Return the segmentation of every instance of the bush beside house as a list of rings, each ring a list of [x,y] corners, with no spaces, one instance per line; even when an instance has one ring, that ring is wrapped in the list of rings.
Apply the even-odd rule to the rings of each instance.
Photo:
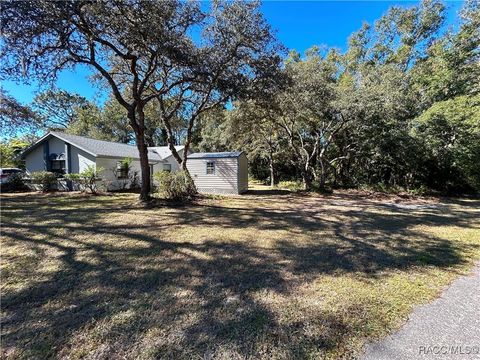
[[[187,200],[193,198],[197,192],[196,188],[192,179],[186,171],[180,171],[174,172],[163,171],[155,173],[154,178],[156,180],[158,187],[158,194],[163,198],[173,200]]]
[[[99,174],[105,169],[101,168],[96,169],[94,166],[88,166],[85,170],[80,173],[72,173],[64,175],[65,179],[71,181],[74,187],[84,192],[90,191],[92,194],[96,194],[98,191],[98,183],[101,179],[100,180]]]
[[[56,188],[57,182],[57,178],[56,174],[51,172],[45,171],[37,171],[39,172],[34,172],[31,174],[31,178],[33,187],[37,189],[37,185],[42,192],[47,192]]]

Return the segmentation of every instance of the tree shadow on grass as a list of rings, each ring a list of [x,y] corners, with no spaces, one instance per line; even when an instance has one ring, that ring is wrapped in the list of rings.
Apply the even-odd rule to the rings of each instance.
[[[10,288],[2,294],[2,341],[5,357],[66,357],[71,355],[100,358],[149,356],[153,358],[190,358],[194,356],[221,356],[305,358],[313,353],[320,354],[337,346],[357,330],[340,314],[323,309],[307,320],[325,331],[307,331],[305,321],[294,317],[289,321],[278,321],[278,310],[259,300],[262,294],[292,297],[296,287],[326,275],[338,276],[350,274],[367,279],[383,276],[390,271],[419,267],[445,268],[463,263],[462,253],[469,250],[467,246],[420,233],[415,227],[421,225],[473,226],[478,202],[447,203],[437,208],[428,208],[415,211],[361,201],[351,210],[325,201],[321,204],[292,196],[280,206],[257,205],[254,198],[239,200],[230,208],[214,202],[181,206],[158,215],[158,209],[143,209],[130,206],[128,198],[73,198],[66,201],[53,198],[24,196],[4,198],[2,219],[4,246],[31,250],[28,260],[18,274],[7,270],[6,281],[20,277],[26,285]],[[252,229],[260,231],[281,230],[288,234],[276,240],[272,247],[260,247],[254,238],[238,241],[224,239],[218,229]],[[172,226],[193,228],[193,237],[188,241],[173,239],[168,231]],[[131,210],[141,212],[116,224],[107,221],[112,214],[127,214]],[[207,227],[213,234],[203,241],[195,241],[195,227]],[[7,256],[8,263],[21,260],[24,255],[20,253]]]
[[[292,192],[288,190],[272,188],[263,188],[259,189],[250,189],[241,196],[275,196],[292,195]]]

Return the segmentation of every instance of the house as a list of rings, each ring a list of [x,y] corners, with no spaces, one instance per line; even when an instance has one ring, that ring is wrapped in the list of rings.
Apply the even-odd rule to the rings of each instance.
[[[194,181],[198,191],[205,193],[230,194],[240,194],[248,191],[248,162],[246,156],[243,152],[219,152],[217,153],[194,153],[188,155],[187,168]]]
[[[38,171],[49,171],[61,174],[70,173],[80,173],[89,166],[104,169],[100,175],[109,190],[122,189],[127,179],[121,165],[125,158],[131,158],[131,173],[137,172],[140,182],[140,165],[138,149],[135,145],[99,140],[55,131],[48,133],[20,154],[25,161],[26,170],[31,173]],[[232,152],[227,153],[203,153],[189,154],[187,163],[187,167],[199,191],[210,193],[242,193],[248,189],[248,177],[247,172],[248,164],[245,154]],[[180,166],[167,146],[148,147],[148,156],[151,174],[160,171],[179,171]],[[178,153],[183,158],[184,146],[175,146]]]
[[[58,132],[49,132],[28,148],[21,154],[25,161],[26,170],[31,173],[38,171],[49,171],[61,174],[70,173],[80,173],[89,166],[93,166],[104,169],[101,176],[107,185],[107,190],[113,190],[121,188],[125,182],[126,175],[121,167],[122,159],[131,158],[131,173],[138,172],[140,182],[140,163],[138,150],[135,145],[126,144],[100,140]],[[166,145],[162,147],[148,147],[148,155],[151,174],[161,170],[174,171],[179,168],[179,165]],[[179,156],[183,156],[183,146],[175,146]]]

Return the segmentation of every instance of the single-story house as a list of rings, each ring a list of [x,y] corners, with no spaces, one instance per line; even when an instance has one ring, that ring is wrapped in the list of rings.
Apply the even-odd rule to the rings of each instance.
[[[126,175],[121,168],[122,159],[131,158],[131,171],[140,174],[141,170],[138,150],[136,146],[127,144],[93,139],[87,137],[73,135],[55,131],[47,134],[22,152],[22,156],[25,160],[25,167],[28,172],[49,171],[61,174],[70,173],[80,173],[88,167],[103,168],[101,176],[110,191],[123,187]],[[174,171],[179,168],[179,164],[174,158],[167,146],[148,148],[148,155],[151,173],[163,170]],[[177,146],[176,149],[180,156],[183,156],[183,146]]]
[[[49,171],[61,174],[70,173],[80,173],[89,166],[104,169],[100,175],[105,182],[109,191],[124,187],[126,176],[121,167],[122,162],[126,157],[131,159],[131,172],[138,172],[138,181],[141,181],[139,154],[136,146],[127,144],[93,139],[87,137],[68,134],[61,132],[53,131],[48,133],[22,152],[21,156],[25,161],[25,167],[28,172]],[[237,169],[231,168],[227,172],[227,166],[232,156],[219,157],[209,162],[204,164],[203,172],[207,178],[198,175],[201,157],[190,160],[190,156],[199,154],[190,154],[187,163],[187,168],[190,161],[195,162],[194,170],[197,175],[191,174],[199,191],[219,193],[242,193],[248,186],[243,178],[239,180],[241,176],[246,175],[248,165],[244,153],[240,162],[240,152],[239,155],[235,158]],[[181,167],[173,156],[168,146],[148,147],[148,155],[151,174],[160,171],[176,171]],[[183,158],[184,146],[176,146],[177,153]],[[216,163],[216,171],[211,172],[212,161]],[[238,154],[236,153],[206,153],[210,154]],[[233,186],[234,183],[241,184],[241,186]],[[229,188],[225,183],[232,183]],[[212,186],[206,185],[211,182]]]
[[[240,194],[248,191],[248,162],[246,156],[243,152],[217,152],[215,153],[194,153],[188,155],[187,168],[194,181],[198,191],[205,193],[228,194]]]

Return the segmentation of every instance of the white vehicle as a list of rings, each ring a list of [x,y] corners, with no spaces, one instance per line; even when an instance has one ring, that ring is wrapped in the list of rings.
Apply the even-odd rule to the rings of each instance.
[[[26,172],[24,170],[17,168],[0,168],[0,182],[1,184],[5,184],[9,182],[9,179],[12,175],[17,174],[21,175],[22,177],[26,176]]]

